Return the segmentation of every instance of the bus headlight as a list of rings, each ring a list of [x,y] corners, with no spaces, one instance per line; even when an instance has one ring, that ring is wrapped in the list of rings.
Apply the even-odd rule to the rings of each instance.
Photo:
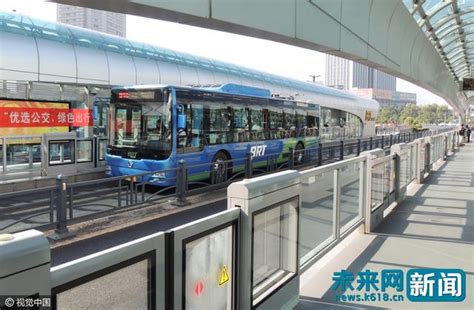
[[[108,175],[112,175],[112,169],[110,165],[106,165],[105,168],[105,174]]]
[[[149,181],[154,182],[162,182],[164,181],[166,177],[165,172],[156,172],[158,173],[154,173],[151,177],[151,180]]]

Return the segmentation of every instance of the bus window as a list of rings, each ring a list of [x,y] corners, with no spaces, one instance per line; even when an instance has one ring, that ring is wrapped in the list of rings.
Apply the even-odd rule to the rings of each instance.
[[[285,138],[294,137],[296,137],[296,115],[294,111],[292,110],[285,110],[284,114],[285,126]]]
[[[224,106],[220,105],[214,105],[210,104],[209,107],[209,127],[208,140],[209,144],[215,144],[226,143],[230,142],[230,138],[231,120],[231,115],[228,108]]]
[[[233,114],[234,114],[233,124],[234,132],[234,142],[242,142],[249,141],[249,116],[250,112],[248,108],[241,106],[234,106]]]
[[[252,140],[257,140],[264,139],[263,130],[264,125],[263,122],[263,115],[262,110],[257,107],[253,107],[251,110],[251,122]]]
[[[203,145],[203,105],[194,103],[192,104],[179,104],[183,107],[186,118],[186,128],[183,130],[179,130],[177,134],[178,138],[178,148],[185,148],[184,151],[189,152],[196,151],[202,149]]]
[[[284,137],[283,130],[283,116],[282,112],[274,110],[270,110],[269,113],[269,125],[270,135],[271,139],[277,139],[282,138]]]

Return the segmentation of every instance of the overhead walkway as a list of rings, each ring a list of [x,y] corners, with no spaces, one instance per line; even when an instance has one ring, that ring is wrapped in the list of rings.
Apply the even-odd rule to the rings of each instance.
[[[368,270],[380,273],[384,269],[400,269],[404,271],[415,268],[455,268],[465,270],[468,292],[474,283],[474,143],[466,145],[433,170],[423,184],[414,184],[409,187],[406,199],[386,217],[379,227],[372,233],[366,235],[356,231],[316,264],[301,275],[300,303],[297,309],[346,309],[350,307],[371,308],[393,308],[410,307],[417,308],[421,305],[406,300],[399,302],[336,302],[338,292],[333,290],[333,273],[344,269],[355,274],[361,271]],[[474,309],[472,294],[467,293],[463,303],[429,303],[422,306],[445,308],[452,306],[461,309]],[[345,294],[350,294],[349,289]]]

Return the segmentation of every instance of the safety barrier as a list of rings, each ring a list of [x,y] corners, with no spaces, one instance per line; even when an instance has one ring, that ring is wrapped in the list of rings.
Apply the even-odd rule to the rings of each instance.
[[[59,170],[64,174],[65,167],[73,164],[75,172],[88,171],[98,167],[103,170],[105,165],[105,157],[108,139],[99,137],[89,138],[76,138],[75,133],[64,133],[62,134],[48,134],[41,136],[24,136],[0,137],[0,173],[3,174],[23,172],[35,173],[39,176],[44,176],[53,174],[58,171],[51,167],[61,167]]]
[[[50,269],[49,244],[41,233],[32,230],[2,237],[0,264],[5,267],[0,275],[0,295],[16,294],[31,296],[55,295],[53,301],[59,308],[80,309],[93,307],[167,309],[201,308],[238,309],[291,309],[297,304],[299,296],[299,275],[345,237],[364,223],[366,232],[374,231],[379,223],[404,197],[408,184],[417,180],[418,171],[425,172],[425,167],[445,158],[449,149],[453,150],[455,134],[447,133],[405,144],[393,145],[389,156],[382,149],[366,152],[359,156],[324,166],[301,171],[287,170],[233,183],[228,188],[228,210],[167,231],[158,233],[57,266]],[[5,303],[5,299],[0,301],[0,308]],[[33,249],[26,253],[24,248]]]
[[[143,205],[154,204],[172,199],[174,205],[181,206],[188,204],[187,197],[225,187],[231,183],[243,178],[248,178],[281,170],[310,168],[335,162],[357,156],[362,152],[376,148],[384,148],[387,153],[394,144],[420,139],[423,133],[409,133],[396,136],[374,137],[362,139],[321,143],[316,147],[296,150],[290,149],[282,154],[266,154],[256,159],[249,154],[244,158],[236,158],[229,160],[215,162],[211,164],[187,165],[184,161],[176,168],[159,171],[146,172],[138,174],[72,183],[62,174],[56,182],[57,190],[53,191],[53,195],[39,199],[35,196],[28,195],[21,191],[0,200],[0,212],[3,217],[0,221],[0,231],[14,232],[32,228],[46,229],[56,226],[56,233],[54,237],[69,236],[67,229],[68,223],[82,221],[108,214],[118,209]],[[43,137],[45,165],[51,174],[77,170],[82,171],[91,171],[104,164],[107,139],[100,138],[88,139],[75,139],[71,133],[71,137],[66,137],[51,135]],[[188,171],[209,175],[208,179],[198,180],[188,177]],[[174,185],[157,187],[164,176]],[[55,215],[53,219],[47,216],[52,204]],[[232,167],[241,169],[231,174]],[[52,149],[52,155],[45,155]],[[90,159],[95,157],[95,163]],[[60,194],[66,196],[64,200]]]

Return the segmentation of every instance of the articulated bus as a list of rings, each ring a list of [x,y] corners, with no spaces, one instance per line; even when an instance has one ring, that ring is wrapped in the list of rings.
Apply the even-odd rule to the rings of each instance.
[[[113,88],[111,97],[110,142],[106,159],[106,173],[111,176],[130,175],[176,168],[182,159],[188,167],[188,177],[190,181],[209,178],[212,173],[224,173],[223,180],[227,179],[231,174],[244,169],[243,160],[250,153],[255,166],[264,163],[268,154],[279,154],[278,161],[286,160],[282,154],[293,148],[300,155],[305,148],[316,148],[319,142],[319,126],[320,108],[318,104],[300,102],[286,98],[274,98],[269,90],[232,84],[211,87],[143,86]],[[174,171],[156,173],[145,178],[146,182],[164,186],[174,185]],[[217,171],[219,163],[224,163],[226,167]],[[296,161],[303,159],[299,156]]]

